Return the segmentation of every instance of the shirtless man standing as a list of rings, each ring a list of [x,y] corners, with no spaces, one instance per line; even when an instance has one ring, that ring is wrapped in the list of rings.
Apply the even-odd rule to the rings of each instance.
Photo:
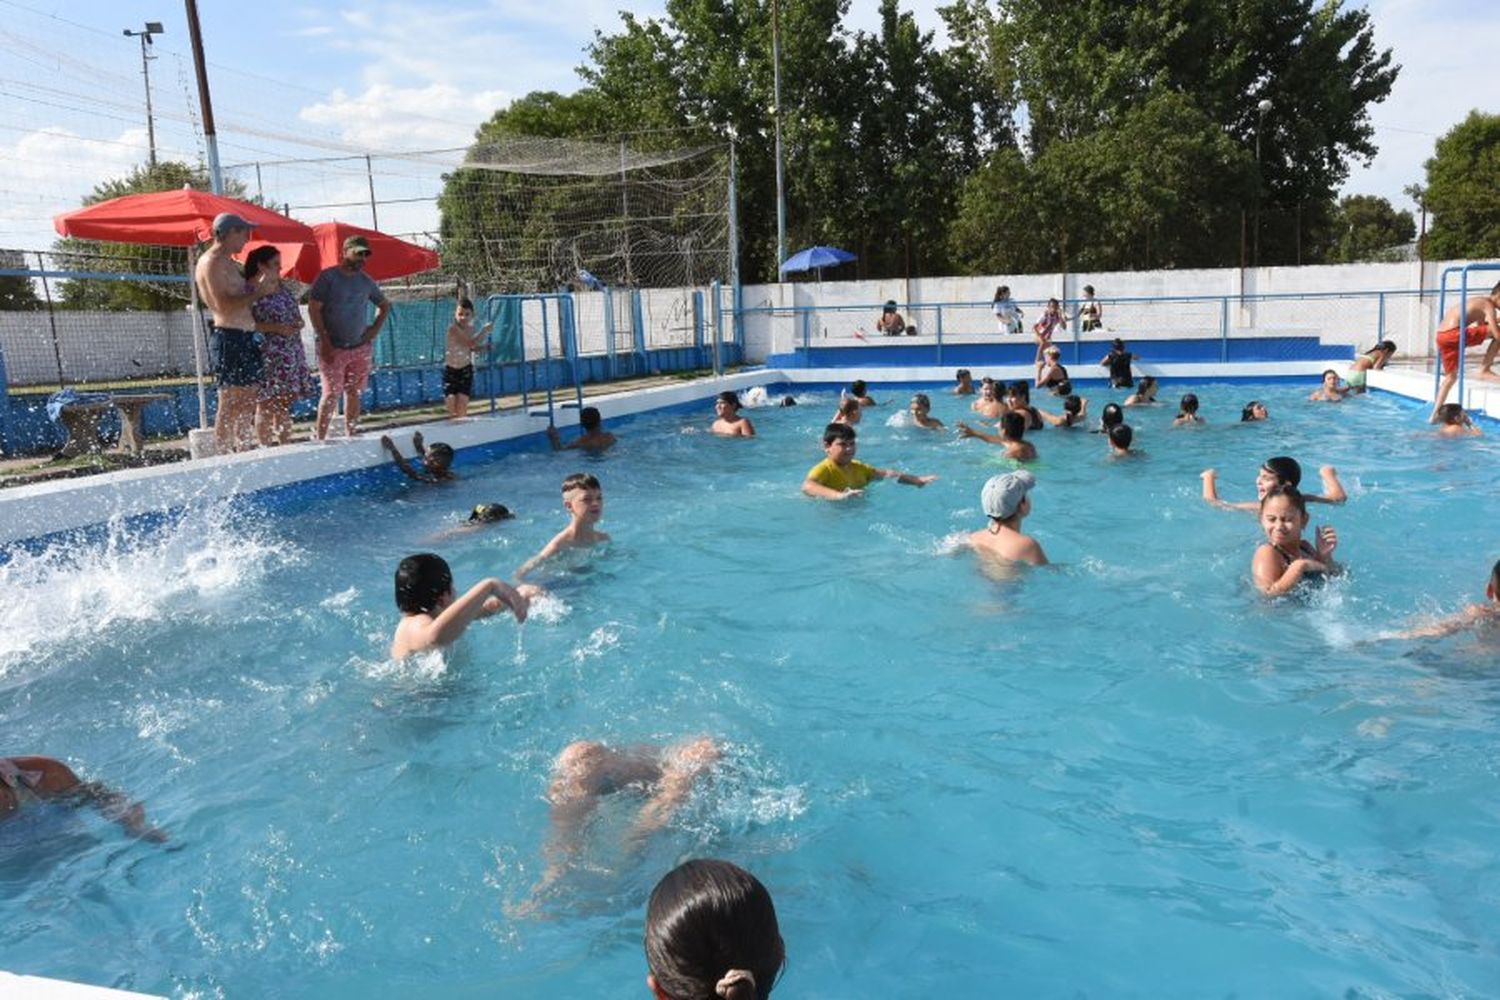
[[[1440,322],[1436,336],[1444,376],[1436,402],[1436,407],[1441,407],[1457,378],[1464,350],[1489,340],[1477,377],[1486,380],[1500,381],[1500,377],[1492,369],[1500,349],[1500,321],[1497,317],[1497,308],[1500,304],[1500,284],[1496,284],[1488,295],[1472,297],[1461,307],[1457,304],[1450,308]]]
[[[195,277],[200,295],[212,314],[218,391],[218,403],[214,426],[215,443],[220,454],[255,446],[254,419],[257,398],[264,371],[260,334],[255,333],[255,322],[250,309],[251,303],[277,289],[276,274],[262,270],[255,281],[246,281],[233,255],[243,249],[251,234],[252,225],[236,214],[222,213],[213,220],[213,243],[197,262]]]

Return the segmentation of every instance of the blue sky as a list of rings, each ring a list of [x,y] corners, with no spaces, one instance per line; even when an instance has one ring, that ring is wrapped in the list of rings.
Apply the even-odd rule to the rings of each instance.
[[[312,6],[280,0],[245,3],[199,0],[222,161],[228,165],[261,162],[260,187],[309,221],[338,217],[368,225],[367,186],[363,160],[296,166],[265,166],[275,160],[462,146],[495,108],[533,89],[576,89],[576,68],[596,28],[613,30],[621,0],[576,0],[556,5],[519,0],[380,0]],[[162,155],[195,160],[201,153],[194,122],[196,98],[181,0],[0,0],[0,246],[43,248],[51,242],[50,216],[72,207],[97,181],[123,173],[146,156],[139,43],[120,32],[159,19],[167,30],[156,42],[151,81]],[[1453,0],[1371,0],[1379,45],[1392,47],[1403,71],[1391,98],[1373,112],[1381,154],[1371,166],[1353,168],[1346,192],[1381,194],[1408,208],[1401,188],[1419,179],[1435,138],[1475,108],[1500,112],[1500,74],[1480,72],[1487,53],[1474,49],[1460,68],[1453,56],[1465,38],[1494,38],[1500,25],[1500,4]],[[379,222],[389,232],[419,232],[435,228],[435,209],[421,199],[436,193],[442,162],[376,161],[375,183],[379,199],[415,199],[381,207]],[[853,28],[874,29],[876,0],[852,0],[849,22]],[[940,29],[935,0],[910,4],[923,27]],[[661,13],[662,3],[654,1],[631,7],[641,17]],[[253,191],[258,187],[253,166],[233,171]]]

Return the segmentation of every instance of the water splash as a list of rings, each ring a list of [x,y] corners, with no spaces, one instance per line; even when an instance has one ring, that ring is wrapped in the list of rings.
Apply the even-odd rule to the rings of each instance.
[[[108,638],[124,625],[199,614],[205,602],[250,587],[273,570],[297,563],[302,553],[293,545],[271,537],[227,502],[186,511],[164,527],[148,532],[130,529],[119,519],[110,522],[105,540],[99,545],[60,541],[39,552],[20,551],[0,566],[0,589],[8,598],[0,608],[0,678],[63,647],[71,652]]]

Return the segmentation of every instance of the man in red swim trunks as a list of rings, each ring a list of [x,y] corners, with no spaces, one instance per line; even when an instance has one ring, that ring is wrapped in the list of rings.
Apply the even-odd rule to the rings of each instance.
[[[1500,305],[1500,284],[1496,284],[1487,296],[1477,296],[1469,299],[1461,306],[1456,304],[1448,310],[1440,322],[1436,336],[1444,377],[1436,403],[1440,406],[1456,381],[1464,350],[1490,340],[1476,377],[1486,380],[1500,381],[1500,377],[1492,369],[1500,349],[1500,321],[1497,317],[1497,309]]]

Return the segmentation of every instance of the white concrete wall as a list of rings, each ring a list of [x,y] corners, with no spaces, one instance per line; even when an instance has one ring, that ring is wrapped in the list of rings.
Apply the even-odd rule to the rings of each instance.
[[[55,310],[52,315],[66,380],[70,383],[156,375],[165,372],[194,373],[194,363],[190,316],[186,310],[169,312],[106,312]],[[10,385],[57,384],[58,376],[51,321],[46,310],[30,312],[0,312],[0,344]]]
[[[883,301],[894,298],[923,335],[935,335],[936,305],[941,303],[944,338],[991,337],[996,329],[988,305],[998,284],[1010,286],[1012,297],[1025,305],[1028,320],[1034,320],[1047,297],[1058,297],[1074,310],[1084,284],[1092,284],[1104,305],[1106,327],[1136,339],[1193,338],[1219,335],[1222,307],[1217,301],[1144,303],[1110,301],[1149,297],[1295,295],[1338,293],[1354,297],[1338,299],[1299,298],[1231,303],[1228,320],[1231,335],[1315,334],[1328,342],[1367,345],[1375,341],[1380,324],[1380,292],[1400,292],[1386,296],[1382,336],[1395,340],[1401,355],[1429,356],[1428,343],[1436,323],[1437,296],[1419,297],[1418,290],[1436,290],[1444,267],[1468,262],[1449,262],[1334,265],[1248,269],[1175,270],[1010,276],[940,277],[907,280],[802,282],[744,286],[742,298],[745,308],[813,308],[811,337],[824,343],[853,340],[857,333],[868,335]],[[747,361],[762,361],[771,353],[789,351],[801,338],[800,317],[759,313],[745,316]],[[1486,291],[1500,275],[1479,273],[1471,278]],[[853,311],[838,310],[842,305],[863,307]]]

